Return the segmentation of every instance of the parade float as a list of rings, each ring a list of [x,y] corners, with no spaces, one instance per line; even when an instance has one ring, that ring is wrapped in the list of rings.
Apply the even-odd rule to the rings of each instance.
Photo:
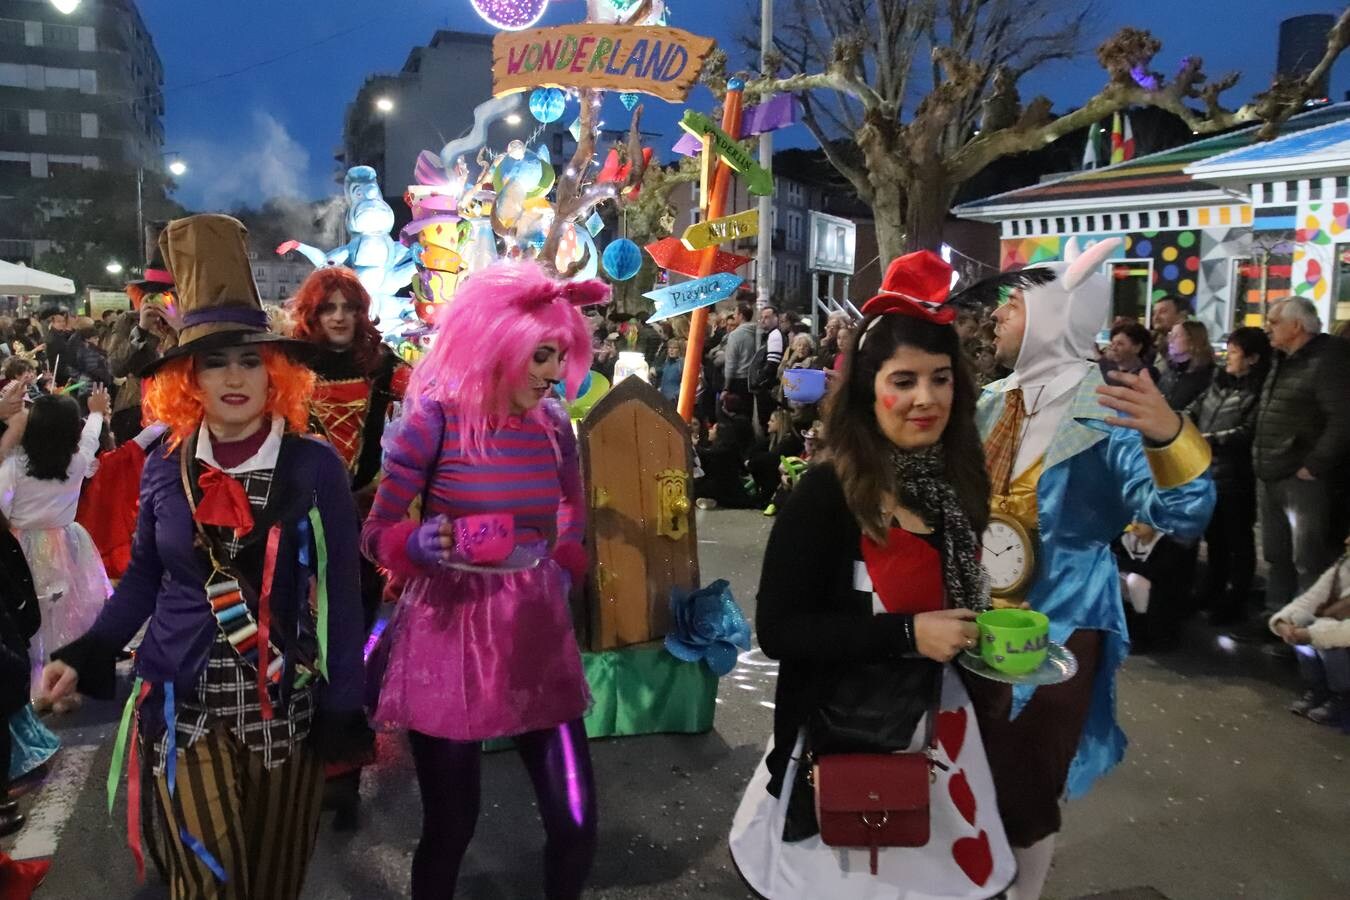
[[[493,98],[477,106],[469,135],[420,154],[404,197],[412,216],[396,240],[370,231],[369,199],[351,186],[374,175],[354,168],[348,177],[350,243],[327,254],[289,242],[278,251],[299,250],[317,264],[351,265],[382,292],[379,308],[386,338],[410,361],[433,339],[437,310],[453,301],[461,279],[501,258],[530,258],[561,277],[628,281],[644,266],[643,250],[625,234],[605,234],[604,211],[620,214],[640,196],[654,151],[642,144],[640,96],[683,103],[715,47],[713,40],[670,27],[662,0],[589,0],[584,22],[535,29],[547,0],[471,0],[480,17],[499,30],[493,41]],[[574,621],[594,702],[585,722],[590,736],[705,732],[712,727],[717,681],[750,645],[750,629],[723,580],[700,588],[689,429],[710,305],[733,297],[744,280],[734,272],[750,261],[718,247],[758,233],[757,211],[722,216],[733,177],[743,178],[751,195],[771,194],[774,179],[740,142],[745,124],[752,134],[792,123],[794,107],[789,96],[742,111],[740,80],[726,83],[720,123],[690,108],[679,121],[685,135],[674,149],[698,160],[701,204],[699,224],[645,245],[646,254],[660,269],[659,286],[643,293],[656,306],[650,322],[690,315],[689,338],[679,410],[641,377],[631,377],[618,365],[613,390],[601,375],[591,372],[570,410],[577,426],[590,513],[587,537],[594,563],[587,584],[573,596]],[[597,148],[605,94],[615,92],[632,119],[625,140],[609,148]],[[485,143],[492,123],[528,112],[540,126],[531,137],[494,150]],[[538,137],[546,126],[567,119],[576,147],[568,160],[556,159]]]

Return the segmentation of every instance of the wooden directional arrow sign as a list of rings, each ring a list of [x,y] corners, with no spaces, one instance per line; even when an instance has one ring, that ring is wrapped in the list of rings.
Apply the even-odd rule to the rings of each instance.
[[[692,277],[698,276],[704,252],[688,250],[679,239],[671,236],[644,246],[657,265],[667,270]],[[718,250],[715,255],[710,274],[733,272],[751,261],[750,257]]]
[[[721,273],[647,292],[643,295],[655,302],[655,312],[647,321],[654,322],[691,312],[696,309],[714,304],[732,296],[744,281],[741,277],[727,273]]]
[[[769,196],[773,190],[773,179],[770,171],[761,167],[748,150],[732,138],[708,117],[694,110],[686,110],[680,124],[682,129],[699,139],[711,136],[714,152],[746,179],[748,192],[757,196]]]
[[[726,242],[758,235],[759,217],[758,210],[751,209],[734,215],[710,220],[689,226],[684,232],[681,239],[684,246],[690,250],[700,250]]]

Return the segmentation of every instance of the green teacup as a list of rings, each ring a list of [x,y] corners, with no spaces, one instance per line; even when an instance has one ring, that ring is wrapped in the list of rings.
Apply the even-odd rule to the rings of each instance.
[[[1047,658],[1049,619],[1043,614],[1035,611],[1018,609],[995,609],[980,614],[976,620],[980,633],[980,654],[984,662],[992,669],[1011,675],[1027,674],[1038,668]]]

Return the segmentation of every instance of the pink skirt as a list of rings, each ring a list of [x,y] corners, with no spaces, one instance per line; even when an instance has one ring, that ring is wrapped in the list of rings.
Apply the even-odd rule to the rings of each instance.
[[[567,600],[567,577],[554,561],[546,560],[532,570],[510,574],[490,574],[449,570],[430,578],[415,579],[407,585],[382,640],[388,643],[388,656],[374,716],[375,726],[383,730],[414,730],[431,736],[466,741],[485,740],[549,728],[584,715],[590,701]]]

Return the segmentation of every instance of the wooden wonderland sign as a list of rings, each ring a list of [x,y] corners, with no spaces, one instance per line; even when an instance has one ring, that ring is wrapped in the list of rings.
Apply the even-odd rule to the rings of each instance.
[[[714,47],[714,40],[669,27],[611,25],[580,23],[572,25],[497,33],[493,42],[493,95],[501,95],[542,86],[587,88],[646,93],[671,102],[683,101],[699,75],[704,60]]]

